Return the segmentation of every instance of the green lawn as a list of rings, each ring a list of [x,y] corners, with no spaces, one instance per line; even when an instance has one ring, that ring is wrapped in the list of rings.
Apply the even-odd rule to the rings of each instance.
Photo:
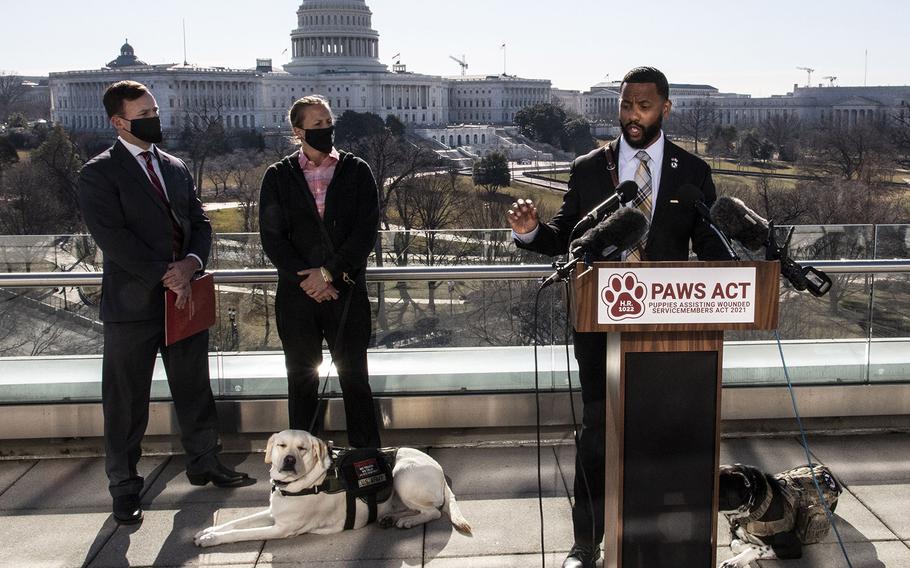
[[[570,174],[568,172],[552,173],[546,172],[542,172],[538,174],[549,179],[566,183],[568,182]]]
[[[213,230],[217,233],[237,233],[242,232],[243,222],[243,217],[240,209],[220,209],[206,213],[210,219]]]

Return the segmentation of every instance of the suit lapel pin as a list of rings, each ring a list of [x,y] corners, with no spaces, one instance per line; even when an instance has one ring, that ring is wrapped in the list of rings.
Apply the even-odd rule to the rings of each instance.
[[[678,166],[678,162],[677,158],[673,157],[675,158],[671,158],[670,163],[671,168],[676,169]]]

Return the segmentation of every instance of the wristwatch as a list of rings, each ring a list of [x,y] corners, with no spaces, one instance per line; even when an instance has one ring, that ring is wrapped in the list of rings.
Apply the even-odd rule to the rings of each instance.
[[[326,283],[330,283],[334,280],[330,272],[324,267],[320,267],[320,273],[322,277]]]

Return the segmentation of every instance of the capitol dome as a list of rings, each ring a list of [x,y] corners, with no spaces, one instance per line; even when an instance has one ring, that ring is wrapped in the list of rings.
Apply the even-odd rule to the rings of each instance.
[[[297,11],[298,27],[291,32],[291,45],[292,60],[283,66],[287,72],[295,74],[314,74],[330,72],[387,72],[387,67],[378,60],[379,33],[371,27],[372,12],[363,0],[304,0]]]

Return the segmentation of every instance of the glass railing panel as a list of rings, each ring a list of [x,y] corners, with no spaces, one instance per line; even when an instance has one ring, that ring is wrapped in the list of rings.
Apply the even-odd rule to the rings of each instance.
[[[875,258],[880,259],[905,259],[910,258],[910,225],[906,224],[895,224],[891,225],[875,225]]]
[[[871,326],[869,350],[870,365],[869,372],[869,382],[903,382],[910,381],[910,273],[887,273],[874,275],[872,299],[870,309]],[[910,225],[876,225],[876,258],[910,258]]]
[[[533,387],[533,341],[538,340],[541,388],[563,388],[566,383],[564,345],[566,313],[563,294],[556,288],[541,295],[535,335],[533,312],[537,283],[528,281],[508,281],[449,280],[428,281],[370,282],[368,286],[373,326],[369,355],[372,388],[377,394],[416,392],[468,392],[498,390],[527,390]],[[233,286],[225,293],[225,286],[219,284],[219,332],[228,346],[239,344],[240,349],[224,349],[218,358],[218,373],[223,383],[219,390],[227,395],[282,396],[286,394],[285,371],[281,346],[274,323],[274,293],[262,297],[255,286]],[[328,377],[327,393],[341,392],[327,354],[320,376]],[[555,344],[563,345],[562,355],[554,354]],[[243,309],[257,303],[259,309]]]
[[[784,358],[793,384],[832,384],[865,382],[868,376],[869,301],[872,288],[872,276],[864,274],[832,274],[832,287],[824,297],[816,298],[807,291],[797,291],[785,277],[781,279],[778,332],[783,342]],[[745,332],[729,331],[725,333],[724,370],[724,385],[773,385],[785,383],[784,367],[773,333],[765,331]],[[855,260],[871,259],[874,250],[875,234],[873,225],[803,225],[794,227],[789,249],[791,258],[803,265],[811,265],[813,261],[834,259]],[[778,227],[775,234],[779,244],[785,243],[791,226]],[[752,256],[763,259],[763,252]]]
[[[533,280],[406,280],[370,282],[368,286],[374,313],[370,358],[377,394],[522,390],[533,389],[533,304],[537,283]],[[831,274],[835,285],[823,299],[795,290],[784,280],[781,285],[780,331],[791,376],[797,384],[828,384],[910,380],[903,353],[908,353],[910,274]],[[98,289],[89,287],[44,288],[5,288],[0,292],[0,402],[96,400],[100,397],[101,326],[98,320]],[[286,386],[283,357],[274,319],[275,282],[218,284],[217,324],[210,330],[211,372],[216,396],[285,396]],[[384,268],[425,266],[547,264],[551,259],[515,248],[507,230],[429,232],[400,230],[381,233],[381,257],[372,256],[371,265],[381,263]],[[791,244],[792,256],[804,264],[816,259],[902,258],[907,251],[907,225],[853,226],[797,227]],[[0,237],[7,272],[101,270],[100,256],[87,236]],[[724,381],[726,385],[779,385],[784,379],[777,348],[770,332],[726,333]],[[566,388],[565,324],[567,308],[559,285],[544,291],[536,328],[542,388]],[[209,269],[272,268],[261,248],[258,234],[217,234]],[[152,386],[153,396],[166,398],[169,392],[159,361]],[[333,372],[327,392],[340,392]]]
[[[89,235],[0,235],[0,272],[16,273],[21,272],[60,272],[82,271],[100,269],[100,264],[97,260],[97,248]]]

